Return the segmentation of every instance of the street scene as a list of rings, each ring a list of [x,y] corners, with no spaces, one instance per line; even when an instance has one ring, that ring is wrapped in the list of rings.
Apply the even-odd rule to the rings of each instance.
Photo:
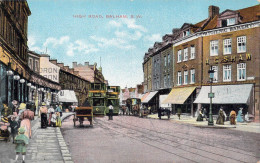
[[[51,0],[0,0],[0,163],[83,163],[110,162],[121,163],[172,162],[176,163],[203,162],[212,163],[216,162],[227,163],[239,162],[250,163],[260,163],[260,27],[260,0],[228,0],[224,1],[212,0],[181,1],[177,0],[139,0],[106,1],[100,0],[65,0],[61,1]]]

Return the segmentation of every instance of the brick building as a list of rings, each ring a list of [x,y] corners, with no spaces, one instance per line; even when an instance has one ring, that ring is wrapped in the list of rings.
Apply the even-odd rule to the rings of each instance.
[[[213,113],[216,114],[221,106],[228,112],[232,109],[238,111],[239,107],[244,107],[243,113],[253,114],[255,119],[259,119],[259,108],[260,92],[259,87],[260,71],[255,71],[260,69],[259,39],[260,13],[259,5],[235,11],[230,10],[226,10],[220,13],[218,6],[209,6],[208,11],[208,17],[200,22],[195,24],[184,23],[182,27],[178,30],[179,35],[173,39],[172,43],[173,59],[173,72],[171,80],[173,88],[164,102],[165,103],[171,103],[173,108],[181,107],[183,111],[193,115],[197,109],[202,107],[209,108],[209,100],[208,96],[209,90],[209,77],[208,70],[211,68],[215,70],[214,74],[213,89],[216,92],[213,101]],[[161,78],[165,78],[165,62],[167,60],[164,53],[161,53],[161,62],[158,62],[162,68],[159,73]],[[163,87],[167,82],[160,80],[160,86]],[[152,78],[154,84],[157,82],[157,78]]]

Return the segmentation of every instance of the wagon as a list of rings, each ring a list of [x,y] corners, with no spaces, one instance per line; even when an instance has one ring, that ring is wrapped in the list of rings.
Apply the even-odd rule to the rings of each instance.
[[[90,103],[86,102],[82,105],[84,106],[77,107],[75,108],[75,112],[73,120],[74,124],[74,128],[76,126],[76,122],[79,121],[80,126],[82,126],[85,119],[86,119],[90,122],[90,126],[93,126],[93,122],[92,124],[93,118],[93,107],[88,104]]]

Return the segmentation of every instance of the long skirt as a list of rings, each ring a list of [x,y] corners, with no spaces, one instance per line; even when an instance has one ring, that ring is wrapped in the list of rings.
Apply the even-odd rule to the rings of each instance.
[[[235,116],[236,115],[231,115],[230,118],[230,124],[232,125],[236,125]]]
[[[24,135],[25,135],[29,138],[31,138],[31,121],[30,120],[26,118],[27,119],[23,119],[21,122],[20,127],[24,127],[25,128],[25,132]]]
[[[41,128],[47,128],[48,123],[47,118],[47,114],[46,113],[42,113],[41,116]]]

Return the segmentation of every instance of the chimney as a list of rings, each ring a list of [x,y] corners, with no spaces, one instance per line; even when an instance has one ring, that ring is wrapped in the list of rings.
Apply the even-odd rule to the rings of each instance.
[[[219,7],[211,5],[212,6],[209,6],[208,10],[210,20],[211,19],[212,19],[217,15],[219,14]]]
[[[73,64],[72,63],[72,68],[78,67],[77,66],[77,62],[72,62]]]

